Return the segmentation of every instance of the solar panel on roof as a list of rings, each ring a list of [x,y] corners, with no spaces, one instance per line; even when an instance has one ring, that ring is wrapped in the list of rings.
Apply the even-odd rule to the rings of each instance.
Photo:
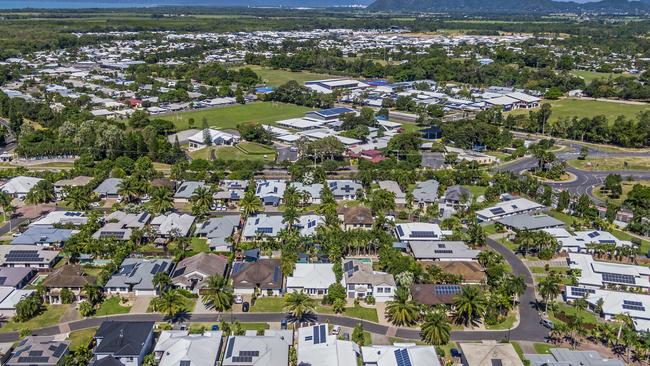
[[[436,237],[436,232],[432,231],[412,231],[411,233],[411,237],[419,238]]]
[[[397,228],[396,228],[398,232],[399,236],[404,236],[404,234],[403,230],[401,226],[397,226]]]
[[[635,280],[634,276],[614,273],[603,273],[602,276],[602,280],[606,282],[622,283],[627,284],[635,284]]]
[[[462,289],[460,285],[439,285],[434,287],[434,290],[437,295],[452,295],[460,293]]]
[[[54,349],[53,356],[58,358],[58,357],[62,356],[66,349],[67,349],[67,345],[65,344],[59,344],[55,351]]]
[[[239,356],[242,356],[247,357],[245,356],[258,357],[259,355],[259,351],[239,351]]]
[[[324,324],[319,326],[320,330],[320,339],[321,343],[325,343],[326,341],[326,324],[325,326]]]
[[[187,360],[182,360],[181,362],[180,360],[179,366],[189,366],[191,365],[191,361]]]
[[[499,208],[494,208],[490,209],[490,212],[495,215],[497,215],[504,214],[505,212],[502,208],[498,207]]]
[[[503,366],[502,360],[500,359],[491,359],[491,365],[494,366]]]
[[[28,356],[24,357],[19,357],[18,360],[19,363],[30,363],[28,364],[46,363],[49,361],[49,357],[33,357]]]
[[[249,356],[244,357],[238,356],[234,356],[236,357],[232,357],[232,362],[240,362],[245,363],[252,362],[252,357],[247,357]]]
[[[453,250],[445,249],[436,249],[435,248],[434,253],[439,254],[452,254],[453,252]]]
[[[577,296],[584,297],[591,293],[595,293],[595,290],[588,289],[584,288],[576,287],[571,287],[571,292],[573,296]]]
[[[236,338],[232,337],[228,340],[228,343],[226,351],[226,358],[230,358],[232,355],[233,350],[234,346],[235,339]]]
[[[344,263],[344,271],[347,272],[351,271],[353,267],[353,262],[351,261],[349,261]]]
[[[397,366],[410,366],[412,365],[408,353],[409,352],[405,349],[399,349],[394,351],[397,364]]]
[[[319,344],[320,342],[320,333],[318,329],[318,327],[313,327],[313,343],[315,344]]]
[[[275,267],[274,273],[273,276],[273,282],[278,282],[280,279],[281,274],[280,269],[280,267]]]
[[[642,303],[638,301],[624,300],[622,305],[623,309],[629,310],[640,311],[645,311],[645,308]]]

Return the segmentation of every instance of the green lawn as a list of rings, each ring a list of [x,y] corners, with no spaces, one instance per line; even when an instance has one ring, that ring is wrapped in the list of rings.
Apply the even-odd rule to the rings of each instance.
[[[190,156],[194,159],[200,159],[211,160],[211,151],[215,150],[215,156],[217,159],[230,160],[250,160],[271,161],[275,161],[275,152],[273,151],[265,155],[259,154],[249,154],[235,147],[229,146],[220,146],[216,147],[207,147],[190,153]]]
[[[483,226],[483,229],[486,235],[492,235],[497,233],[496,226],[495,224],[491,224]]]
[[[94,316],[103,316],[128,313],[132,307],[126,306],[121,306],[121,299],[119,296],[115,296],[109,298],[104,301],[96,312]]]
[[[237,145],[238,148],[249,154],[263,155],[266,154],[275,154],[275,150],[272,147],[257,143],[253,142],[243,141]]]
[[[89,329],[84,329],[70,332],[67,339],[70,343],[70,349],[75,350],[79,348],[84,346],[88,346],[92,340],[98,328],[87,328]]]
[[[609,73],[597,72],[581,70],[574,70],[570,73],[579,77],[583,78],[586,84],[590,84],[594,80],[599,79],[603,79],[616,78],[622,76],[633,78],[635,76],[618,73]]]
[[[549,210],[547,213],[551,216],[565,223],[565,225],[570,226],[571,226],[576,219],[570,215],[554,210]]]
[[[312,109],[295,105],[271,102],[257,102],[244,105],[239,105],[206,109],[168,114],[159,117],[173,122],[177,130],[184,130],[190,128],[187,121],[191,118],[194,118],[195,122],[194,128],[201,128],[203,118],[206,118],[210,126],[225,129],[235,129],[239,124],[254,122],[268,124],[272,124],[280,120],[304,116],[303,115]]]
[[[503,322],[493,325],[486,325],[486,329],[491,330],[506,330],[512,328],[516,320],[516,313],[515,311],[511,311]]]
[[[523,351],[520,344],[517,342],[510,342],[517,353],[522,362],[525,360]]]
[[[569,268],[565,267],[549,267],[549,271],[546,271],[545,267],[533,266],[534,267],[529,267],[529,270],[534,274],[545,274],[551,271],[553,271],[564,274],[568,274]]]
[[[251,306],[250,311],[253,312],[275,312],[273,313],[283,312],[284,302],[284,297],[262,297],[257,299],[254,306]]]
[[[189,328],[191,333],[195,334],[202,333],[202,331],[209,331],[213,325],[220,325],[220,322],[198,322],[196,323],[190,323]],[[270,328],[269,323],[240,323],[241,329],[244,330],[252,330],[263,331]]]
[[[268,86],[275,87],[282,85],[289,81],[294,80],[300,84],[302,84],[307,81],[337,78],[337,76],[308,72],[294,72],[286,70],[268,68],[255,65],[246,65],[261,77],[262,81]]]
[[[562,303],[558,303],[555,305],[558,313],[564,312],[567,316],[575,316],[577,311],[576,312],[576,308],[569,304]],[[585,323],[596,324],[598,320],[595,314],[587,310],[580,311],[580,316]],[[554,312],[549,309],[549,316],[552,320],[558,322],[562,322],[554,316]]]
[[[593,190],[593,194],[604,201],[608,201],[612,203],[620,205],[627,197],[628,193],[632,190],[634,185],[639,184],[646,186],[650,186],[650,181],[624,181],[621,183],[622,189],[622,193],[620,197],[616,199],[612,198],[608,196],[607,192],[604,193],[600,190],[603,186],[596,186]]]
[[[563,117],[571,118],[577,115],[579,118],[586,117],[591,118],[600,115],[605,115],[611,124],[619,115],[623,115],[628,118],[633,118],[640,112],[650,110],[650,106],[619,103],[616,102],[604,101],[584,100],[578,99],[569,98],[565,99],[544,101],[544,103],[549,103],[552,108],[552,113],[549,122],[552,123]],[[508,113],[515,114],[523,114],[528,115],[530,110],[519,109]]]
[[[534,343],[533,346],[537,354],[548,354],[550,353],[550,349],[554,347],[554,346],[549,344],[543,343]]]
[[[471,193],[473,197],[473,200],[476,200],[479,196],[484,195],[486,190],[488,188],[483,186],[465,185],[464,188],[468,189]]]
[[[378,321],[378,317],[377,312],[375,308],[366,308],[359,305],[354,307],[346,307],[344,313],[340,314],[342,315],[359,319],[370,321],[377,323]],[[331,306],[320,305],[316,307],[316,313],[327,314],[335,314]]]
[[[587,157],[585,160],[572,159],[567,161],[569,165],[578,169],[585,170],[646,170],[650,169],[650,158],[646,157],[608,157],[607,159]]]
[[[190,246],[192,250],[193,251],[197,253],[204,252],[211,252],[211,251],[206,239],[202,238],[194,237],[195,238],[191,238]]]
[[[10,321],[0,328],[0,333],[5,332],[18,331],[22,329],[36,329],[51,326],[59,323],[61,318],[65,312],[71,305],[49,305],[43,313],[25,322],[17,322],[13,320]]]
[[[620,230],[615,229],[611,229],[611,233],[620,240],[625,240],[629,241],[636,240],[634,241],[639,240],[641,241],[641,245],[639,249],[639,253],[643,255],[645,255],[650,249],[650,241],[646,240],[638,239],[634,237],[628,233]]]

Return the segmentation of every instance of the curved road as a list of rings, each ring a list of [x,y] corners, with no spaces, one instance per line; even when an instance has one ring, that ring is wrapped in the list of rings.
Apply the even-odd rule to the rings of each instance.
[[[487,244],[502,255],[511,266],[514,274],[524,276],[527,287],[524,294],[520,298],[519,314],[520,322],[514,329],[501,331],[452,331],[451,338],[455,341],[500,340],[508,339],[526,341],[544,342],[548,331],[539,324],[539,315],[535,308],[535,290],[532,276],[525,265],[513,252],[494,240],[487,238]],[[34,330],[32,333],[36,335],[54,335],[87,328],[98,327],[105,319],[116,319],[132,321],[152,321],[161,322],[165,320],[162,314],[124,314],[111,316],[85,319]],[[391,327],[359,319],[336,315],[317,314],[315,320],[352,328],[360,322],[366,331],[376,334],[386,335],[391,334],[398,338],[409,339],[420,339],[420,331],[416,329]],[[215,323],[221,320],[247,322],[279,322],[286,318],[286,314],[282,313],[227,313],[197,314],[187,314],[181,321],[188,322],[202,322]],[[19,336],[17,332],[0,333],[0,342],[13,342],[19,340]]]

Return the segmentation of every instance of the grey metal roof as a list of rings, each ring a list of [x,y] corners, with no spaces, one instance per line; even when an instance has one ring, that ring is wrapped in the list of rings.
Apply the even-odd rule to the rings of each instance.
[[[132,286],[134,290],[154,290],[153,279],[156,274],[160,272],[165,272],[169,273],[171,271],[172,261],[167,259],[150,259],[128,258],[121,263],[119,270],[109,279],[104,288],[119,288]]]
[[[615,366],[622,366],[626,365],[623,361],[615,359],[609,359],[605,358],[595,351],[584,351],[572,350],[564,348],[551,348],[550,350],[551,354],[547,354],[543,355],[539,354],[525,354],[525,358],[531,361],[531,366]]]
[[[15,287],[21,283],[25,278],[31,276],[35,270],[33,268],[25,267],[0,267],[0,286],[5,287]]]
[[[174,195],[174,198],[189,199],[193,194],[195,190],[201,187],[207,187],[205,183],[201,181],[183,181],[178,187]]]
[[[18,345],[5,365],[9,366],[20,365],[41,365],[45,366],[50,365],[54,366],[58,364],[61,359],[68,353],[69,342],[60,342],[49,336],[31,336],[23,339]]]
[[[19,244],[30,245],[56,244],[66,242],[75,232],[75,230],[65,229],[58,229],[51,226],[33,226],[19,236],[12,240],[11,244],[15,245]]]
[[[232,235],[235,229],[239,225],[240,215],[227,215],[227,216],[212,218],[198,225],[196,232],[197,235],[206,237],[211,248],[228,244],[225,239]]]
[[[505,217],[495,220],[505,226],[511,228],[518,230],[536,230],[564,226],[563,222],[548,215],[543,214],[539,215],[530,214],[530,213],[523,214]]]
[[[101,195],[118,195],[118,187],[123,180],[118,178],[108,178],[102,182],[99,186],[94,189],[94,192]]]
[[[428,181],[418,182],[413,192],[413,198],[415,202],[435,202],[438,197],[438,193],[439,183],[435,180],[426,180]]]
[[[470,249],[463,241],[411,241],[409,245],[413,254],[416,259],[467,259],[465,260],[476,258],[481,251]]]
[[[94,350],[94,354],[107,354],[118,357],[129,356],[139,356],[146,343],[147,339],[153,331],[154,322],[142,321],[109,321],[103,321],[94,338],[100,340]]]

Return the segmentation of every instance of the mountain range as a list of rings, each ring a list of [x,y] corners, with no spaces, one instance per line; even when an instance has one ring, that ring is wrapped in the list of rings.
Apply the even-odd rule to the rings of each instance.
[[[621,0],[606,0],[580,3],[569,1],[537,0],[375,0],[367,9],[374,11],[426,12],[434,13],[439,12],[486,13],[556,13],[561,12],[582,13],[586,12],[591,13],[650,13],[650,0],[635,1]]]

